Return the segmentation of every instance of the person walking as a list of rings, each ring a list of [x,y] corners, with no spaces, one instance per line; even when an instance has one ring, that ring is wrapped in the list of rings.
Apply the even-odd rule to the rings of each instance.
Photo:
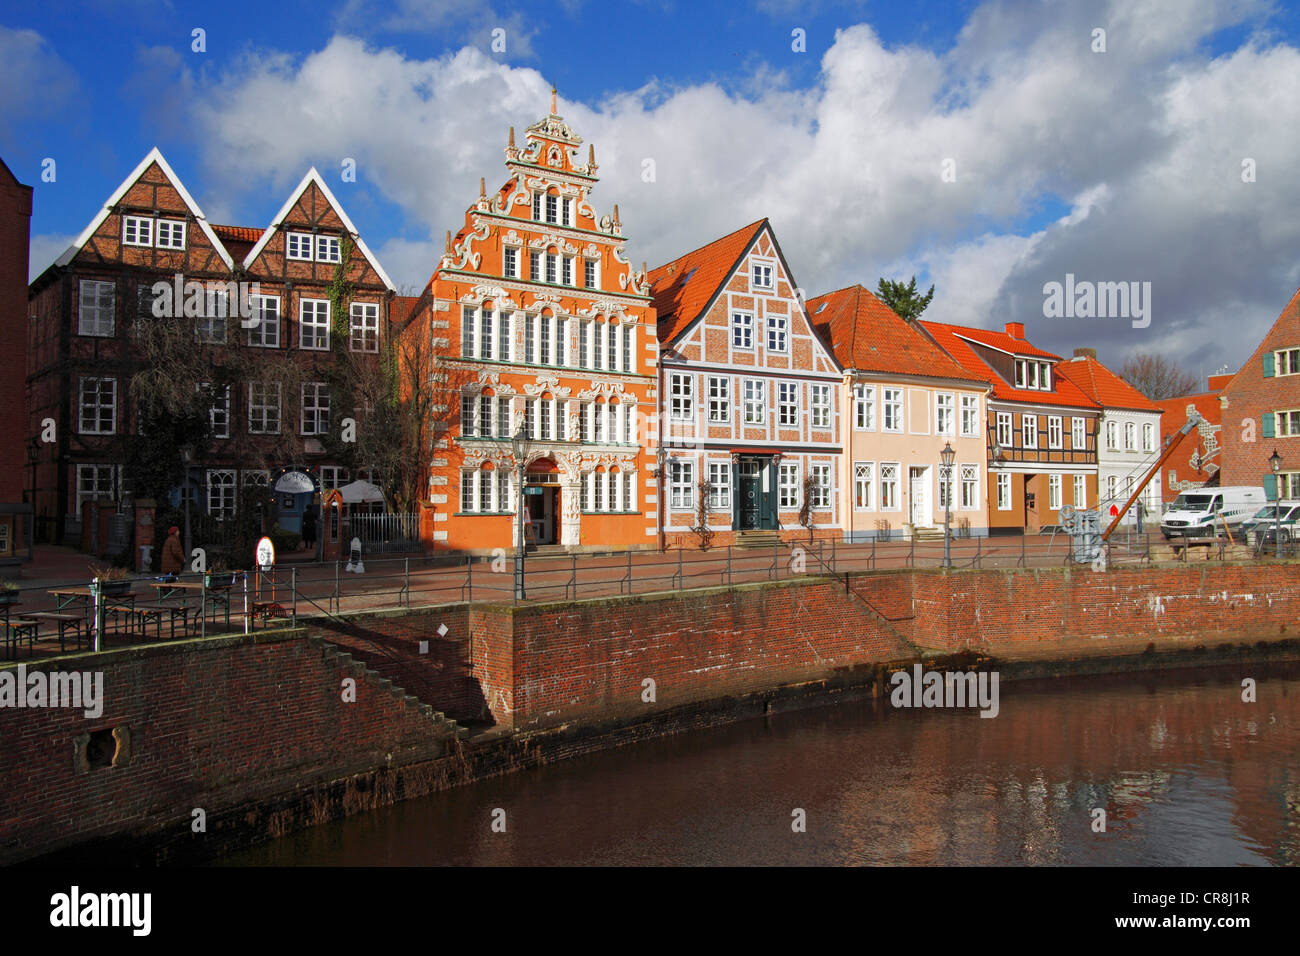
[[[164,544],[161,562],[161,569],[165,574],[172,575],[179,574],[184,567],[184,554],[179,535],[179,527],[171,526],[168,530],[168,536]]]
[[[1139,497],[1135,504],[1135,511],[1136,529],[1138,534],[1142,535],[1144,531],[1144,520],[1146,512],[1142,499]]]
[[[316,544],[317,530],[317,522],[314,509],[309,508],[303,517],[302,526],[302,540],[305,547],[314,549]]]

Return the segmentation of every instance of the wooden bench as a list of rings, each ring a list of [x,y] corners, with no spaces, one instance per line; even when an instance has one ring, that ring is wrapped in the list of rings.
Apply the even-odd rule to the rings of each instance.
[[[60,648],[61,653],[66,651],[66,640],[67,632],[71,630],[75,632],[76,646],[79,650],[85,644],[84,617],[79,614],[67,614],[49,611],[51,612],[29,612],[20,616],[19,621],[28,622],[38,627],[40,621],[51,621],[57,623]]]
[[[165,616],[169,619],[170,639],[176,639],[176,620],[179,616],[182,621],[182,632],[188,628],[191,608],[183,606],[156,603],[137,604],[130,608],[139,621],[141,636],[147,636],[147,626],[150,620],[155,621],[157,638],[161,639],[161,623]]]
[[[250,614],[255,619],[260,618],[264,626],[273,618],[289,618],[291,613],[279,603],[271,602],[252,602]]]
[[[16,656],[19,644],[24,637],[28,640],[29,652],[33,649],[35,643],[38,638],[39,626],[37,622],[26,622],[20,617],[17,623],[4,624],[6,648],[6,656]]]

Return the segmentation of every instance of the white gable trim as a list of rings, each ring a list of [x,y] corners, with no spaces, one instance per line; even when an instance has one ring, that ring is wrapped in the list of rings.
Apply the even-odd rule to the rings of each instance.
[[[830,347],[822,339],[808,313],[806,301],[800,299],[794,290],[799,289],[770,222],[765,220],[763,226],[756,234],[742,261],[748,260],[749,256],[755,254],[759,242],[764,233],[768,234],[773,250],[773,255],[769,257],[757,252],[760,258],[775,258],[792,291],[790,299],[797,307],[797,314],[802,317],[806,335],[814,342],[815,351],[827,361],[829,368],[841,375],[844,369]],[[729,283],[734,277],[734,273],[725,280]]]
[[[319,174],[313,165],[309,170],[285,203],[273,218],[270,224],[243,261],[243,266],[248,269],[258,257],[274,234],[279,231],[284,218],[294,206],[308,186],[314,182],[321,191],[329,204],[338,215],[360,251],[390,291],[396,291],[395,285],[365,244],[357,229]]]
[[[159,149],[155,146],[119,186],[107,200],[104,207],[71,245],[55,262],[56,266],[67,266],[110,214],[113,208],[151,165],[156,162],[179,194],[198,223],[202,231],[228,268],[233,268],[233,259],[209,225],[204,214],[179,178],[164,158]]]

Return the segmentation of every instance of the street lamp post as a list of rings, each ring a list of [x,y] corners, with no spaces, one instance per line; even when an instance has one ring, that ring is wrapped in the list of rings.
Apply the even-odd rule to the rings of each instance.
[[[659,552],[664,552],[666,548],[664,517],[666,504],[665,497],[665,471],[668,455],[666,446],[660,441],[657,447],[656,456],[658,492],[658,503],[657,507],[658,517],[658,534]]]
[[[184,571],[184,563],[189,561],[192,552],[191,546],[189,487],[190,466],[194,455],[193,446],[186,444],[179,447],[180,456],[185,467],[181,490],[181,495],[184,506],[184,545],[185,557],[182,567]]]
[[[1275,479],[1274,483],[1275,493],[1274,505],[1275,525],[1275,554],[1280,558],[1282,553],[1280,533],[1281,490],[1280,481],[1280,471],[1282,460],[1276,449],[1268,460]]]
[[[517,600],[525,598],[525,526],[524,522],[525,504],[525,473],[527,446],[526,424],[522,422],[512,438],[512,449],[517,469],[519,489],[518,504],[518,540],[515,552],[514,573],[514,595]]]
[[[952,476],[952,468],[955,457],[955,451],[947,441],[940,454],[944,472],[940,477],[944,487],[945,509],[944,568],[952,568],[950,549],[950,522],[951,500],[953,487]]]

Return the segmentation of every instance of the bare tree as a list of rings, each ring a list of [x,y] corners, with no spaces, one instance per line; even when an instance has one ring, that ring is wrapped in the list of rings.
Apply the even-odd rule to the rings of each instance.
[[[1139,352],[1126,359],[1119,371],[1120,376],[1149,399],[1160,400],[1188,394],[1196,391],[1201,383],[1198,379],[1160,354]]]
[[[709,550],[716,532],[708,525],[710,500],[714,490],[713,483],[707,478],[702,478],[698,484],[696,507],[696,525],[690,529],[698,537],[700,550],[705,551]]]

